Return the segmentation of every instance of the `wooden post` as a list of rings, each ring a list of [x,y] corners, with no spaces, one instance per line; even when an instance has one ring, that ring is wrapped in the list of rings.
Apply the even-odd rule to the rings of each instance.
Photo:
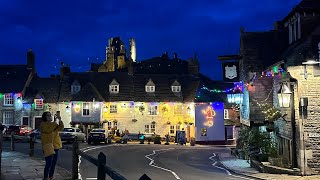
[[[14,133],[12,130],[11,135],[11,151],[15,151],[15,142]]]
[[[77,141],[76,140],[73,144],[72,155],[72,179],[78,179],[78,172],[79,166],[78,168],[79,162],[79,154],[78,156],[79,145]]]
[[[34,156],[34,138],[32,137],[30,137],[30,142],[29,140],[30,143],[29,156],[32,157]]]
[[[98,156],[98,173],[97,180],[105,180],[106,176],[105,170],[106,160],[106,155],[104,153],[100,152]]]

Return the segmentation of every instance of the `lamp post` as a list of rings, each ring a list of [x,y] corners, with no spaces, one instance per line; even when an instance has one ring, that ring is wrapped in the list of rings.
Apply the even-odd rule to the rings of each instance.
[[[292,168],[296,168],[297,166],[296,144],[296,128],[295,117],[294,98],[294,92],[290,90],[290,89],[287,85],[283,84],[282,84],[278,93],[279,106],[282,108],[291,108],[291,118],[292,136]],[[291,88],[291,83],[290,86]]]

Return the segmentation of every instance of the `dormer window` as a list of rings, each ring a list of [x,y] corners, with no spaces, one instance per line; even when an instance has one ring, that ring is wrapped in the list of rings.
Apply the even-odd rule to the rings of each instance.
[[[172,86],[172,92],[180,92],[181,90],[181,86]]]
[[[109,92],[115,94],[115,93],[119,93],[119,84],[114,78],[111,83],[109,85]]]
[[[176,93],[177,92],[181,92],[181,85],[180,84],[176,79],[173,84],[172,83],[171,88],[172,92]]]
[[[151,79],[149,79],[149,80],[145,87],[145,91],[148,92],[152,93],[155,92],[155,85]]]
[[[155,92],[155,86],[147,86],[145,87],[146,91],[147,92]]]
[[[78,85],[72,85],[71,88],[71,93],[78,93],[80,91],[81,87]]]
[[[73,94],[77,93],[81,90],[81,86],[79,82],[77,80],[73,82],[71,86],[71,93]]]

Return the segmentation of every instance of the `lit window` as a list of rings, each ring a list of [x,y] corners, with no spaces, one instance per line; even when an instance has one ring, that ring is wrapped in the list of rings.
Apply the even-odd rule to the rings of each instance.
[[[117,113],[117,105],[110,105],[110,113]]]
[[[224,109],[224,119],[229,119],[229,113],[228,109]]]
[[[180,124],[176,125],[176,131],[179,131],[180,129],[180,125],[178,125]]]
[[[81,89],[79,85],[72,85],[71,88],[71,93],[78,93],[80,90]]]
[[[146,93],[147,92],[155,92],[155,86],[145,86]]]
[[[175,134],[175,126],[174,125],[170,125],[170,134]]]
[[[182,105],[174,105],[174,114],[183,114],[183,110]]]
[[[13,94],[5,94],[4,99],[4,105],[9,105],[9,106],[13,105]]]
[[[34,101],[35,105],[35,109],[43,109],[44,105],[43,103],[43,99],[35,99]]]
[[[172,88],[172,92],[180,92],[181,90],[181,86],[171,86]]]
[[[13,112],[11,111],[4,111],[3,114],[3,120],[4,124],[13,124]]]
[[[83,108],[82,115],[85,116],[89,116],[90,115],[89,110],[90,112],[89,103],[83,103]]]
[[[149,105],[148,108],[148,114],[151,115],[157,115],[157,106],[155,106]]]
[[[108,121],[108,130],[111,130],[112,128],[112,122],[110,121]]]
[[[145,125],[145,133],[150,133],[149,129],[150,125]]]
[[[154,123],[150,125],[150,132],[153,133],[155,132],[155,129],[156,127]]]
[[[114,122],[114,128],[117,129],[119,129],[117,127],[118,123],[116,122]]]
[[[110,85],[109,88],[109,92],[112,93],[119,93],[119,85]]]

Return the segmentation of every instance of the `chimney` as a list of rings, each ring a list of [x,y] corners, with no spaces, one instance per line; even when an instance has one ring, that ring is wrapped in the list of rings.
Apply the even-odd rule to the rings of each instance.
[[[283,29],[283,25],[282,25],[281,21],[276,21],[274,24],[274,30],[279,30]]]
[[[134,68],[135,62],[133,62],[133,61],[130,57],[127,63],[128,71],[128,75],[133,75],[134,73]]]
[[[197,76],[199,75],[200,67],[200,65],[196,54],[195,52],[193,60],[191,57],[188,61],[188,70],[190,74]]]
[[[33,49],[29,49],[27,53],[27,69],[32,70],[35,72],[35,56],[32,50]]]
[[[62,79],[67,76],[71,73],[70,67],[68,65],[64,65],[63,61],[61,64],[60,73],[60,75],[61,79]]]
[[[174,56],[173,59],[178,59],[178,56],[176,52],[174,52]]]

